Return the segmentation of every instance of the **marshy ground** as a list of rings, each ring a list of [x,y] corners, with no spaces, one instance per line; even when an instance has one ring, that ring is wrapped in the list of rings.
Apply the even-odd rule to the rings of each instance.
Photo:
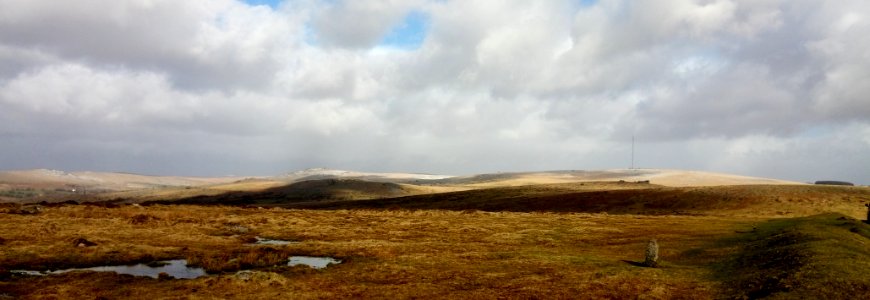
[[[870,225],[855,220],[865,209],[860,203],[870,196],[866,188],[784,187],[775,186],[685,189],[651,187],[610,189],[607,197],[584,185],[579,187],[550,186],[460,194],[443,194],[415,201],[374,199],[370,204],[333,202],[311,209],[181,205],[124,205],[112,208],[89,205],[65,205],[46,207],[38,214],[0,214],[0,296],[18,298],[413,298],[682,298],[801,297],[852,298],[870,295],[870,265]],[[18,276],[9,270],[43,270],[150,262],[184,258],[193,266],[204,268],[210,275],[194,279],[159,279],[93,272],[74,272],[44,276]],[[339,259],[343,262],[320,269],[286,265],[289,256],[319,256]],[[656,237],[660,246],[661,268],[639,267],[648,239]],[[673,207],[653,211],[664,198],[680,203],[679,214],[667,214]],[[287,245],[252,245],[258,237],[290,241]],[[530,200],[549,201],[557,212],[526,205]],[[586,206],[590,199],[607,205]],[[84,239],[95,244],[82,246],[78,239]],[[837,213],[822,214],[827,206]],[[470,200],[470,208],[458,204]]]

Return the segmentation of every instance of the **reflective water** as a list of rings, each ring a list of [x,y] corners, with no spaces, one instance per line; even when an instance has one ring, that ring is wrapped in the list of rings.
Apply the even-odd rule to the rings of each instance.
[[[287,266],[305,265],[317,269],[321,269],[326,267],[331,264],[338,264],[342,261],[329,257],[322,257],[300,256],[290,256]]]
[[[136,276],[144,276],[154,278],[158,278],[160,273],[166,273],[173,278],[182,279],[189,279],[201,277],[207,275],[204,269],[200,268],[187,267],[187,261],[183,259],[175,260],[161,261],[151,266],[145,264],[114,266],[103,266],[87,268],[76,268],[44,272],[25,270],[13,270],[12,273],[24,275],[37,276],[66,273],[76,271],[113,272],[119,274],[126,274]]]

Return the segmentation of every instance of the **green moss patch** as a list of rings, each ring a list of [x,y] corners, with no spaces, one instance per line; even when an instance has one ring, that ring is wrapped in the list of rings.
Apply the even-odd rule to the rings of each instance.
[[[870,226],[858,220],[838,214],[823,214],[809,217],[773,220],[758,225],[756,229],[730,241],[741,245],[741,251],[719,267],[718,274],[726,284],[727,294],[736,298],[770,298],[779,299],[804,298],[827,299],[870,299]]]

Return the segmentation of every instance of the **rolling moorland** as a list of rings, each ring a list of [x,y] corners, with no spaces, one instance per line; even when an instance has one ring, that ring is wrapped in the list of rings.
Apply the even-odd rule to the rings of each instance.
[[[870,195],[869,187],[828,186],[701,172],[657,170],[568,171],[486,174],[460,177],[410,174],[380,174],[317,169],[270,177],[183,178],[104,173],[69,173],[45,170],[0,172],[0,298],[414,298],[646,298],[651,299],[796,298],[856,299],[870,297],[870,227],[865,222]],[[43,274],[38,271],[147,263],[184,258],[188,266],[204,270],[208,275],[191,279],[157,278],[88,271]],[[287,264],[288,258],[297,256],[332,257],[342,262],[319,269]],[[661,245],[659,267],[643,267],[644,249],[652,237]],[[257,243],[265,238],[285,243]]]

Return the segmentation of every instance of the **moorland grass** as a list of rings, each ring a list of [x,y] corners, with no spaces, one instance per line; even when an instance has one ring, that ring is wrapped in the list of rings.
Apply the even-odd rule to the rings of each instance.
[[[46,207],[40,214],[0,214],[0,295],[24,298],[349,298],[606,298],[690,299],[758,297],[799,298],[803,295],[825,298],[851,298],[867,296],[868,242],[867,226],[851,218],[865,215],[864,202],[870,201],[870,189],[855,187],[779,186],[751,186],[672,188],[627,183],[576,183],[487,189],[401,198],[316,203],[316,209],[258,208],[184,205],[121,206],[65,205]],[[14,276],[8,270],[21,269],[38,270],[145,262],[181,258],[210,272],[210,276],[189,280],[164,280],[91,272],[74,272],[41,277]],[[344,262],[318,271],[302,266],[286,267],[286,258],[296,255],[340,258]],[[660,243],[659,268],[641,267],[647,242],[653,237]],[[283,246],[251,246],[257,236],[299,242]],[[805,217],[827,210],[846,214]],[[77,247],[81,238],[96,244],[88,247]]]
[[[666,187],[648,184],[604,182],[592,183],[575,183],[504,187],[383,199],[326,202],[284,203],[283,207],[314,209],[427,209],[532,212],[566,212],[659,215],[705,215],[778,218],[804,216],[827,212],[836,212],[857,218],[867,215],[864,204],[870,202],[870,188],[864,187],[817,186],[807,185],[755,185],[699,187]]]
[[[193,280],[162,280],[87,272],[77,272],[41,277],[11,277],[0,282],[0,293],[25,298],[116,298],[135,297],[271,298],[278,297],[311,298],[387,297],[392,298],[519,298],[538,297],[561,298],[621,298],[643,296],[649,298],[713,298],[722,290],[709,264],[730,254],[732,250],[716,246],[715,241],[751,226],[757,219],[733,219],[717,217],[617,215],[570,213],[537,213],[419,210],[344,210],[326,211],[185,206],[111,207],[73,206],[49,207],[40,215],[0,215],[0,231],[6,242],[0,248],[0,269],[41,269],[119,264],[184,257],[214,274]],[[342,259],[344,263],[316,271],[302,266],[289,267],[282,263],[290,255],[327,256]],[[661,268],[636,267],[632,262],[642,261],[647,240],[654,236],[661,243]],[[301,242],[284,246],[249,246],[250,236],[265,236]],[[81,236],[98,244],[92,247],[75,247],[70,241]],[[249,232],[240,235],[227,230],[227,225],[249,227]],[[234,271],[253,268],[253,275],[239,276]]]
[[[741,249],[737,254],[720,265],[719,274],[729,288],[726,294],[739,298],[810,299],[866,299],[870,293],[870,226],[860,221],[840,214],[831,213],[806,217],[774,220],[757,224],[757,229],[729,241],[741,245]]]

